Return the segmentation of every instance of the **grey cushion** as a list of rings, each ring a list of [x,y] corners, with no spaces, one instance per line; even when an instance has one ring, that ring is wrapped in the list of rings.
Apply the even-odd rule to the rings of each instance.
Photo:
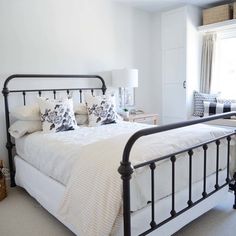
[[[202,93],[195,91],[194,92],[194,111],[193,115],[196,116],[202,117],[204,114],[204,101],[212,102],[216,102],[217,95],[218,96],[220,95],[218,94],[210,94]]]

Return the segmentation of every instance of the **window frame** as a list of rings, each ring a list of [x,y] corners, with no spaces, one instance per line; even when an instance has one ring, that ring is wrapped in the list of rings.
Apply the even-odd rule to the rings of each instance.
[[[227,39],[235,38],[236,40],[236,28],[232,29],[229,29],[218,32],[217,33],[217,38],[215,52],[214,58],[215,56],[215,61],[213,71],[213,76],[211,92],[213,93],[217,93],[222,92],[218,89],[220,88],[216,86],[217,82],[216,81],[221,79],[219,77],[221,74],[220,68],[221,70],[220,61],[220,54],[221,48],[220,50],[221,42],[222,40]],[[229,99],[236,99],[236,95],[235,97],[229,97]]]

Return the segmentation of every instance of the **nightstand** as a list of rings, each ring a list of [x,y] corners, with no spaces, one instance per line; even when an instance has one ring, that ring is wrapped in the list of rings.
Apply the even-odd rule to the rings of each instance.
[[[128,118],[124,119],[127,121],[133,122],[144,123],[150,123],[148,124],[153,123],[155,125],[157,125],[158,121],[158,115],[156,114],[142,113],[144,114],[130,114]]]

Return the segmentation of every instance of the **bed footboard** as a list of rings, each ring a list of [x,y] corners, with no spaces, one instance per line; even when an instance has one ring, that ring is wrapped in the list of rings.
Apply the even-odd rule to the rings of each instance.
[[[235,135],[236,131],[234,130],[228,134],[188,148],[175,153],[171,153],[168,155],[132,166],[132,165],[129,159],[131,150],[135,142],[141,137],[174,129],[188,126],[222,118],[229,118],[236,115],[236,112],[230,112],[221,114],[195,120],[188,121],[140,130],[131,136],[126,145],[124,150],[122,160],[118,169],[123,183],[123,211],[124,233],[125,236],[131,236],[131,215],[130,200],[130,182],[134,170],[145,166],[149,166],[151,173],[151,207],[150,228],[139,235],[147,235],[186,211],[195,206],[221,189],[228,185],[230,190],[234,191],[235,200],[233,208],[236,209],[236,172],[232,178],[230,178],[230,149],[231,137]],[[168,159],[169,159],[171,163],[171,206],[170,217],[157,224],[155,214],[155,175],[156,163]],[[176,156],[182,153],[188,153],[188,196],[187,207],[177,212],[175,204],[175,185],[176,179],[175,175],[176,169]],[[203,181],[202,198],[194,202],[192,199],[192,167],[193,169],[192,157],[196,148],[203,148]],[[207,151],[209,143],[215,143],[216,147],[216,156],[215,183],[214,190],[208,193],[206,192],[207,164]],[[220,143],[222,139],[226,139],[227,145],[227,155],[226,153],[227,162],[226,171],[227,175],[225,181],[221,186],[219,183],[219,153]]]

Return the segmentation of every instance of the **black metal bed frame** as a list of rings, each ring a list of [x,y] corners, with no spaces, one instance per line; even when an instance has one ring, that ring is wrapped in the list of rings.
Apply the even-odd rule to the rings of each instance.
[[[147,235],[198,204],[218,191],[228,185],[230,190],[234,191],[235,198],[233,208],[236,209],[236,172],[232,178],[230,178],[230,146],[231,136],[236,135],[236,130],[226,135],[195,145],[183,150],[133,166],[132,165],[129,159],[131,150],[136,141],[141,137],[170,130],[188,126],[209,121],[236,116],[236,112],[230,112],[221,114],[195,120],[181,122],[168,125],[150,128],[141,130],[133,134],[128,141],[123,152],[123,156],[118,171],[120,173],[123,184],[123,210],[124,232],[125,236],[131,236],[131,222],[130,199],[130,182],[134,169],[138,169],[147,166],[149,166],[151,173],[151,211],[150,228],[139,235]],[[89,90],[93,93],[94,90],[101,90],[104,95],[106,91],[106,86],[103,78],[97,75],[62,75],[28,74],[16,74],[8,77],[5,81],[2,93],[4,97],[7,138],[6,147],[8,151],[8,155],[11,181],[11,187],[15,186],[14,176],[15,174],[13,162],[13,156],[12,152],[14,144],[8,131],[10,126],[9,103],[8,98],[10,93],[22,93],[24,106],[26,103],[26,94],[33,92],[41,96],[42,92],[53,92],[54,98],[56,98],[57,91],[66,91],[68,95],[72,91],[79,91],[80,102],[82,102],[82,94],[83,90]],[[10,90],[8,88],[8,83],[15,78],[94,78],[101,80],[102,85],[101,87],[89,88],[42,89]],[[170,159],[172,172],[171,177],[172,182],[171,205],[170,217],[159,223],[156,223],[155,208],[155,178],[156,162]],[[177,212],[175,206],[175,171],[176,155],[188,152],[189,174],[189,179],[187,207]],[[202,198],[194,202],[192,200],[192,158],[194,154],[194,149],[203,147],[203,156],[204,160],[203,173],[203,185]],[[208,193],[206,191],[206,184],[207,150],[210,143],[216,143],[216,174],[215,190]],[[220,186],[218,181],[219,169],[219,150],[222,138],[227,140],[227,152],[226,156],[227,160],[227,175],[225,181],[225,183]]]

